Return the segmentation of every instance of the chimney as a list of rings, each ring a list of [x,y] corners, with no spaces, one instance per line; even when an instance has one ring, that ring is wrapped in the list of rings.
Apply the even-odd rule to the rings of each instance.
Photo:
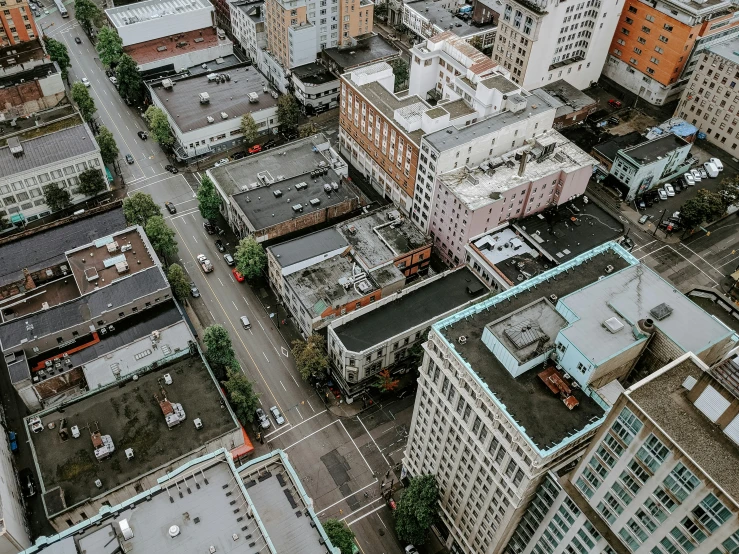
[[[33,280],[27,268],[23,268],[24,280],[24,286],[26,290],[27,291],[36,288],[35,282]]]
[[[528,155],[528,152],[524,152],[521,157],[518,174],[519,176],[523,176],[525,172]]]

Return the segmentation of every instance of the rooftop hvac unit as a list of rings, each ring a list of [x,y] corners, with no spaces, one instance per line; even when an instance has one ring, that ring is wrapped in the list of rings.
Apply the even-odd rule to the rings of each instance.
[[[258,94],[256,92],[252,92],[248,94],[249,102],[252,103],[257,103],[259,100]]]
[[[299,203],[292,206],[293,211],[297,213],[297,212],[301,212],[303,211],[303,207],[302,204]]]
[[[170,79],[165,79],[162,81],[162,85],[166,90],[170,90],[172,89],[174,84],[172,80]]]
[[[339,187],[338,183],[334,182],[331,183],[332,188],[334,191],[338,191]]]
[[[277,198],[281,197],[283,193],[282,192],[281,190],[277,189],[273,191],[273,195]]]
[[[400,219],[400,215],[399,211],[395,210],[390,210],[387,214],[387,219],[391,221]]]
[[[304,189],[308,187],[307,183],[303,182],[302,182],[295,184],[295,189],[299,191]]]
[[[207,122],[210,124],[214,123],[215,120],[214,119],[212,116],[207,116]]]
[[[106,245],[108,253],[110,253],[117,252],[119,248],[118,242],[117,241],[113,241],[111,242],[110,242]]]
[[[119,275],[120,274],[124,273],[129,270],[129,266],[126,260],[115,264],[116,269]]]
[[[611,317],[603,322],[603,326],[611,333],[615,334],[624,328],[624,324],[616,317]]]
[[[328,193],[330,193],[332,190],[332,188],[330,184],[326,183],[323,187],[325,192]]]
[[[320,199],[316,198],[312,199],[309,202],[311,206],[316,207],[320,205]]]
[[[199,100],[201,104],[207,104],[210,102],[210,98],[208,93],[207,92],[203,92],[199,94]]]
[[[133,532],[127,520],[128,519],[122,519],[119,523],[120,530],[124,540],[131,540],[134,536]]]
[[[223,120],[228,119],[229,116],[228,115],[226,112],[220,112],[220,115]]]

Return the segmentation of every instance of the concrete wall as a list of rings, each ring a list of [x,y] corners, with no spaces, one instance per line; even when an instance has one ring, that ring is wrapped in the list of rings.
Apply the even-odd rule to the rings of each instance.
[[[214,26],[214,9],[210,5],[208,8],[171,14],[153,19],[144,20],[133,24],[115,27],[123,42],[124,47],[163,37],[175,33],[182,33]]]
[[[57,72],[43,78],[0,88],[0,113],[5,113],[8,118],[26,115],[56,106],[65,97],[65,89],[61,74]]]
[[[142,72],[151,70],[171,64],[173,64],[175,71],[201,65],[202,63],[211,62],[215,59],[228,56],[233,54],[233,43],[227,39],[220,39],[217,45],[205,49],[195,50],[170,57],[157,60],[147,63],[140,64],[139,67]]]

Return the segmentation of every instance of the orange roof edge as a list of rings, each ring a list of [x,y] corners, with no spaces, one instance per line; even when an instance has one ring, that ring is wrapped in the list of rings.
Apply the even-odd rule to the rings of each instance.
[[[243,426],[241,428],[244,441],[244,444],[230,451],[231,454],[234,459],[238,459],[242,457],[246,456],[250,454],[254,451],[254,447],[247,434]]]

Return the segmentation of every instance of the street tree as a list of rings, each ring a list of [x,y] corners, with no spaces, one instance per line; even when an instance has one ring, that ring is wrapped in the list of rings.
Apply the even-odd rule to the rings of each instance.
[[[117,64],[123,52],[122,40],[115,29],[105,25],[98,33],[96,46],[96,50],[99,56],[100,61],[107,67]]]
[[[50,210],[54,212],[64,209],[72,205],[71,196],[68,190],[53,182],[44,186],[43,188],[44,202],[48,205]]]
[[[284,94],[278,99],[277,106],[277,114],[281,130],[284,132],[293,132],[297,130],[300,116],[300,108],[296,99],[292,94]]]
[[[101,170],[93,168],[91,168],[82,172],[78,175],[79,181],[79,185],[76,192],[89,197],[95,196],[106,189],[106,179]]]
[[[422,544],[426,541],[429,529],[436,519],[438,511],[439,492],[434,475],[427,474],[417,476],[412,478],[408,487],[404,490],[395,510],[395,528],[398,538],[403,542],[417,545]]]
[[[316,125],[312,121],[304,125],[299,128],[299,138],[305,138],[316,134],[318,130]]]
[[[154,215],[148,219],[145,228],[145,232],[155,251],[166,260],[172,259],[176,257],[178,249],[177,242],[175,239],[175,231],[168,226],[161,215]]]
[[[354,534],[344,522],[337,519],[332,518],[327,520],[323,523],[323,527],[327,535],[333,546],[339,548],[341,554],[352,554],[354,547]]]
[[[258,126],[253,117],[251,113],[247,113],[241,118],[240,128],[243,134],[245,142],[250,143],[255,142],[259,135],[259,130]]]
[[[739,174],[730,178],[723,178],[718,188],[718,193],[722,195],[727,206],[739,200]]]
[[[469,42],[469,44],[478,50],[481,51],[483,50],[483,42],[482,37],[478,36],[474,36]]]
[[[47,52],[51,61],[55,61],[59,66],[63,79],[67,80],[68,70],[71,64],[69,54],[65,44],[52,38],[44,36],[44,40]]]
[[[145,111],[145,118],[148,124],[151,138],[163,147],[169,147],[174,143],[174,139],[171,133],[169,122],[165,113],[159,108],[153,105]]]
[[[392,376],[389,369],[386,368],[378,373],[377,380],[373,385],[381,391],[384,392],[390,392],[396,389],[399,385],[400,381]]]
[[[207,358],[210,363],[221,369],[230,367],[234,367],[238,365],[236,359],[231,340],[227,330],[221,325],[215,324],[206,328],[203,338],[204,343],[207,349]]]
[[[88,35],[90,35],[94,24],[102,19],[102,13],[98,7],[90,0],[75,0],[74,7],[75,17]]]
[[[706,213],[704,205],[698,197],[693,197],[683,204],[680,210],[680,219],[685,228],[686,232],[692,230],[706,220]]]
[[[224,383],[232,407],[237,417],[242,424],[254,421],[255,415],[255,411],[260,405],[259,400],[259,396],[254,390],[253,384],[238,367],[230,368],[227,374],[228,378]]]
[[[701,189],[697,192],[696,196],[702,204],[705,211],[705,220],[709,222],[713,221],[724,214],[726,210],[727,202],[723,194],[705,189]]]
[[[263,247],[255,240],[253,236],[248,236],[239,241],[234,255],[237,271],[247,279],[254,279],[261,275],[266,266],[267,259]]]
[[[96,139],[101,151],[101,156],[105,164],[111,164],[115,161],[119,154],[119,150],[113,135],[111,131],[104,126],[100,126]]]
[[[157,216],[161,216],[161,209],[153,200],[151,195],[138,191],[129,196],[124,199],[123,206],[124,217],[129,225],[140,225],[145,228],[148,221],[151,217]]]
[[[409,68],[407,62],[401,58],[397,58],[389,62],[393,70],[393,73],[395,78],[394,91],[397,92],[406,88],[409,75]]]
[[[294,340],[292,344],[292,350],[297,368],[303,380],[307,381],[312,378],[316,378],[325,374],[328,366],[328,361],[326,353],[325,340],[323,336],[313,333],[306,341],[300,340]]]
[[[197,192],[198,206],[202,217],[207,220],[213,220],[217,218],[220,212],[221,202],[221,198],[212,180],[205,175],[201,180],[201,184]]]
[[[183,268],[178,263],[174,263],[169,266],[167,273],[167,277],[175,297],[179,300],[183,300],[187,298],[190,293],[190,287],[188,278]]]
[[[76,82],[72,85],[71,92],[72,98],[77,105],[84,121],[89,122],[96,110],[96,107],[94,101],[90,95],[87,87],[81,82]]]
[[[117,84],[119,93],[122,98],[135,105],[140,105],[143,99],[143,82],[138,69],[138,65],[132,57],[127,54],[122,54],[119,59],[116,69]],[[168,145],[158,140],[156,141],[163,145]]]

